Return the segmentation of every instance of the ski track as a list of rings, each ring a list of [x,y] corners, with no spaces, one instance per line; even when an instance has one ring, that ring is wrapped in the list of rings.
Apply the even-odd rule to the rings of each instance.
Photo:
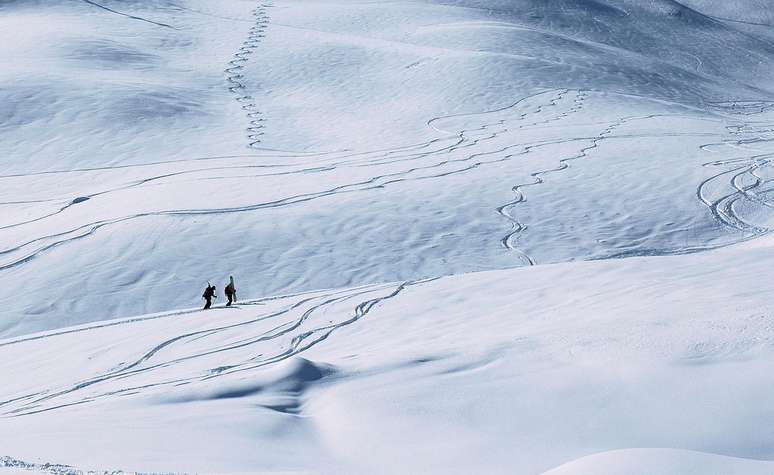
[[[269,173],[248,175],[243,177],[273,176],[327,172],[342,167],[369,167],[403,162],[408,163],[428,158],[441,158],[436,162],[426,165],[419,165],[391,173],[380,174],[357,182],[339,185],[328,189],[289,196],[270,201],[234,207],[150,211],[91,222],[68,230],[35,238],[0,251],[0,255],[9,258],[4,262],[0,262],[0,271],[22,265],[54,248],[92,235],[103,227],[147,216],[184,216],[220,214],[252,211],[294,205],[338,194],[380,189],[401,182],[439,178],[466,172],[484,165],[500,163],[544,146],[575,141],[592,141],[592,148],[612,130],[595,137],[576,137],[551,141],[514,143],[490,150],[468,154],[460,158],[442,158],[456,151],[475,147],[510,131],[543,126],[563,119],[581,109],[586,92],[574,91],[573,105],[566,110],[558,110],[556,114],[543,115],[557,106],[572,91],[560,89],[543,91],[527,96],[508,106],[490,111],[442,116],[429,119],[427,125],[446,136],[418,144],[368,152],[354,153],[323,152],[334,161],[310,167],[279,171],[273,169],[290,165],[273,164],[238,165],[200,168],[167,173],[137,180],[117,188],[83,195],[81,199],[71,200],[57,210],[44,216],[0,227],[0,231],[32,222],[39,221],[63,212],[85,200],[120,190],[142,186],[152,186],[155,180],[198,172],[234,169],[270,169]],[[525,265],[534,264],[534,260],[516,248],[516,237],[527,228],[510,213],[512,209],[525,198],[521,189],[543,182],[542,175],[566,169],[569,161],[585,156],[587,150],[580,150],[579,155],[562,159],[558,169],[537,171],[533,175],[534,183],[519,184],[512,188],[515,199],[497,208],[497,212],[511,222],[511,228],[507,236],[501,241],[506,248],[519,254]],[[435,124],[441,121],[461,118],[506,113],[511,110],[515,111],[505,119],[498,119],[456,132],[448,132]],[[497,156],[519,147],[523,148],[521,152]],[[664,133],[640,136],[645,137],[680,135]],[[437,173],[415,176],[419,172],[439,170]],[[659,117],[653,115],[625,120]],[[449,165],[458,167],[450,170],[442,170]],[[524,111],[515,112],[517,107],[525,107]],[[493,156],[490,160],[473,160]],[[203,179],[222,179],[216,176]],[[510,122],[518,125],[511,129]],[[221,178],[229,179],[234,175]]]
[[[699,200],[709,208],[715,220],[724,226],[742,232],[742,237],[733,243],[753,239],[769,232],[770,228],[748,223],[737,214],[734,206],[743,199],[774,210],[774,203],[763,198],[756,191],[768,182],[758,175],[759,170],[771,164],[774,152],[750,156],[739,159],[708,162],[703,166],[721,166],[742,163],[741,165],[714,175],[700,183],[696,193]],[[588,140],[592,144],[582,148],[572,156],[560,159],[557,167],[537,171],[530,173],[532,180],[512,187],[514,199],[497,208],[496,212],[511,222],[511,230],[500,240],[503,247],[518,254],[526,265],[535,265],[536,261],[523,250],[518,248],[518,238],[529,228],[512,213],[518,206],[528,200],[523,189],[543,184],[546,175],[568,169],[571,161],[586,157],[591,150],[598,148],[602,141],[613,138],[613,132],[627,122],[664,117],[680,117],[682,114],[651,114],[646,116],[626,117],[620,118],[604,129],[598,136],[589,139],[577,138],[573,140]],[[669,255],[684,254],[724,247],[728,244],[722,244],[669,249],[649,249],[627,251],[603,257],[607,259],[647,255]],[[755,101],[746,102],[733,101],[726,103],[715,103],[716,108],[738,115],[746,116],[765,113],[774,108],[774,103]],[[774,137],[760,135],[750,138],[738,138],[721,142],[701,145],[700,149],[707,151],[714,146],[740,146],[774,141]],[[774,124],[755,124],[746,122],[740,125],[726,126],[729,130],[738,135],[744,132],[767,134],[774,132]],[[707,188],[730,176],[729,184],[731,191],[717,198],[709,198]],[[565,114],[576,112],[582,108],[585,91],[578,91],[577,105]],[[520,154],[529,153],[536,146],[526,145]],[[619,135],[617,138],[630,138],[636,135]],[[658,136],[677,136],[682,135],[665,133]],[[693,136],[700,136],[705,134],[686,134]],[[656,137],[651,134],[642,137]]]
[[[760,176],[761,171],[770,167],[774,154],[756,146],[774,142],[774,123],[745,121],[725,126],[731,137],[721,141],[701,145],[700,150],[709,153],[716,153],[716,149],[729,148],[739,151],[744,155],[707,162],[703,166],[724,169],[702,181],[697,188],[696,196],[710,211],[714,219],[721,226],[741,234],[737,242],[750,240],[771,232],[771,228],[765,225],[757,224],[739,216],[736,207],[742,203],[752,204],[774,210],[774,203],[762,197],[760,193],[769,181]],[[774,109],[774,102],[758,101],[729,101],[718,103],[713,103],[713,107],[738,116],[748,117],[766,113]],[[713,193],[716,189],[722,191]]]
[[[654,249],[630,250],[598,258],[603,259],[639,256],[668,255],[679,255],[712,250],[755,239],[772,231],[770,226],[752,222],[740,216],[737,210],[741,204],[756,205],[757,209],[766,208],[774,211],[774,203],[761,196],[772,191],[763,187],[771,182],[760,175],[763,170],[770,169],[774,154],[763,149],[749,148],[750,145],[773,143],[774,123],[745,121],[739,123],[726,125],[726,129],[732,137],[720,141],[700,145],[699,150],[708,153],[720,153],[716,149],[725,147],[741,151],[743,155],[713,160],[702,164],[708,168],[721,168],[722,170],[702,180],[698,185],[695,194],[700,203],[707,207],[714,220],[719,226],[737,234],[735,238],[726,242],[673,249]],[[713,107],[730,115],[748,117],[766,113],[774,109],[774,103],[763,101],[729,101],[720,103],[713,103]]]
[[[51,218],[86,200],[137,187],[154,186],[158,180],[203,172],[234,170],[269,170],[241,177],[263,177],[330,172],[347,167],[372,167],[409,162],[409,168],[330,188],[243,206],[206,209],[178,209],[147,212],[97,221],[62,232],[36,238],[0,251],[0,256],[22,254],[0,265],[0,271],[19,266],[58,246],[91,236],[102,227],[148,216],[172,216],[235,213],[295,205],[334,195],[378,189],[401,182],[433,179],[463,173],[488,164],[501,163],[550,145],[579,142],[580,149],[560,159],[555,167],[529,172],[530,181],[511,186],[513,198],[495,209],[511,226],[499,242],[509,252],[516,254],[524,265],[536,265],[536,260],[519,247],[519,240],[529,227],[515,213],[527,199],[526,189],[545,183],[547,175],[571,169],[570,162],[587,157],[606,140],[632,137],[636,135],[613,136],[616,130],[630,121],[678,115],[659,114],[618,118],[594,136],[508,144],[454,158],[451,153],[474,148],[509,132],[552,124],[582,110],[589,90],[551,89],[529,95],[503,108],[480,112],[433,117],[425,124],[443,136],[412,145],[368,151],[299,152],[285,151],[288,155],[249,155],[193,158],[144,164],[62,170],[0,176],[6,178],[120,169],[241,157],[268,158],[322,157],[331,161],[314,166],[279,164],[259,164],[216,166],[177,171],[138,179],[120,186],[66,200],[53,199],[5,202],[0,205],[62,202],[52,213],[0,227],[0,231]],[[259,306],[271,300],[290,299],[289,303],[272,312],[260,313],[246,320],[161,338],[133,360],[119,362],[110,370],[58,387],[47,388],[0,401],[0,417],[21,417],[112,398],[141,395],[158,388],[208,381],[237,373],[252,371],[290,359],[328,339],[334,332],[367,316],[375,307],[399,296],[408,288],[437,279],[433,278],[394,284],[375,284],[346,289],[328,290],[240,302],[239,307]],[[769,182],[760,173],[771,166],[774,153],[758,150],[755,154],[709,161],[703,167],[723,169],[700,182],[696,190],[697,199],[708,208],[717,224],[742,234],[741,240],[750,240],[770,232],[772,228],[743,219],[736,210],[743,202],[774,209],[774,203],[764,198]],[[268,9],[274,6],[265,1],[252,9],[250,20],[219,16],[194,10],[185,10],[222,19],[252,23],[246,38],[224,70],[228,87],[248,119],[247,148],[269,152],[260,146],[267,122],[244,82],[244,67],[261,43],[270,21]],[[709,154],[718,146],[750,152],[749,146],[774,142],[774,125],[747,122],[726,126],[733,139],[699,146]],[[177,319],[200,311],[196,309],[98,323],[0,342],[0,347],[159,319]],[[710,104],[716,111],[735,116],[753,116],[774,110],[774,101],[729,101]],[[84,473],[70,465],[32,463],[0,455],[0,467],[39,471],[63,475]],[[224,356],[216,368],[201,367],[170,379],[154,377],[156,371],[216,354]],[[237,328],[241,330],[240,337],[180,356],[167,356],[173,348],[177,350]],[[680,254],[718,248],[728,244],[668,249],[627,251],[604,258]],[[446,131],[443,121],[479,116],[483,118],[512,111],[512,117],[487,121],[475,127]],[[315,325],[314,317],[332,306],[354,302],[351,311],[330,323],[328,316]],[[116,11],[90,0],[81,1],[112,13],[165,28],[174,26]],[[276,320],[277,324],[267,330],[251,331],[253,326]],[[210,176],[201,180],[234,179],[240,175]],[[279,342],[278,348],[263,352],[261,344]],[[700,58],[695,57],[699,75],[703,67]],[[428,158],[439,159],[430,165],[419,162]],[[252,349],[249,356],[236,350]],[[563,108],[572,93],[571,106]],[[27,253],[25,248],[41,244]],[[124,473],[120,470],[101,473]],[[528,101],[540,99],[536,105]],[[666,133],[660,136],[680,136]]]
[[[216,348],[200,354],[159,363],[147,364],[167,348],[198,340],[231,328],[248,325],[286,314],[322,297],[315,297],[304,299],[276,313],[236,324],[179,335],[158,344],[134,361],[120,364],[112,371],[77,383],[73,386],[59,391],[46,391],[18,396],[0,403],[0,407],[5,407],[6,417],[30,414],[92,401],[97,397],[119,394],[128,394],[159,385],[185,384],[197,378],[177,379],[156,384],[131,387],[98,396],[51,406],[48,402],[103,382],[120,380],[195,358],[245,347],[281,337],[297,329],[319,308],[353,298],[369,291],[365,290],[344,296],[326,295],[327,299],[304,312],[298,320],[280,325],[252,338],[244,338],[229,346]],[[285,351],[267,358],[263,355],[235,364],[220,367],[215,375],[209,375],[207,379],[239,371],[245,371],[277,362],[303,351],[324,340],[339,327],[350,324],[367,314],[374,305],[401,292],[404,288],[417,283],[406,283],[399,286],[389,295],[367,300],[357,305],[353,316],[343,322],[320,327],[295,336]],[[408,178],[404,176],[420,169],[439,168],[449,163],[469,161],[477,157],[495,155],[522,144],[513,144],[496,150],[472,154],[463,158],[446,160],[424,167],[416,167],[396,173],[382,175],[358,184],[372,184],[375,188],[410,179],[427,179],[465,171],[490,162],[476,161],[461,169],[415,178]],[[469,146],[495,137],[507,128],[473,139],[469,137],[471,130],[482,132],[493,126],[503,126],[504,120],[459,132],[460,139],[453,145],[440,150],[448,152],[462,145]],[[534,109],[533,114],[538,114],[548,107],[555,107],[568,91],[560,91],[546,103],[540,104]],[[572,110],[520,125],[519,128],[543,124],[558,120],[571,113]],[[184,315],[186,311],[175,314],[164,315],[111,323],[94,327],[95,328],[175,315]],[[273,203],[274,205],[314,198],[321,194],[301,195]],[[54,336],[45,335],[0,344],[0,346]],[[347,191],[351,184],[341,186],[323,193]],[[87,235],[98,227],[110,223],[94,223],[87,230]],[[439,150],[411,155],[406,159],[413,159],[418,155],[437,154]],[[386,150],[382,158],[405,150]],[[528,145],[532,148],[548,145],[556,141]],[[430,141],[413,149],[430,147],[435,141]],[[530,115],[528,111],[519,116],[517,120],[522,121]],[[508,159],[511,155],[491,161],[496,162]],[[67,331],[63,333],[88,330],[88,328]],[[68,240],[76,239],[83,236],[70,236]]]
[[[469,161],[480,156],[501,152],[503,148],[490,152],[474,153],[460,159],[448,159],[426,166],[418,166],[392,173],[377,175],[362,181],[341,185],[322,191],[301,194],[266,202],[236,207],[204,209],[185,209],[154,211],[92,222],[69,230],[33,239],[13,247],[0,251],[1,256],[21,252],[22,256],[0,264],[0,271],[24,264],[42,253],[64,244],[90,236],[99,229],[105,226],[147,216],[160,216],[218,214],[250,211],[285,206],[305,202],[335,194],[383,188],[387,185],[409,180],[409,178],[397,179],[418,171],[429,170],[447,165]],[[331,170],[343,166],[372,166],[412,161],[441,154],[448,154],[462,148],[474,147],[482,142],[493,139],[509,129],[505,128],[489,133],[487,129],[494,126],[502,126],[502,120],[470,129],[464,129],[455,134],[451,144],[421,152],[414,152],[439,143],[443,144],[444,139],[435,139],[410,148],[402,147],[382,152],[373,157],[366,154],[350,154],[349,157],[361,157],[355,160],[348,160],[294,171],[273,173],[276,175]],[[194,172],[192,170],[160,175],[140,180],[113,190],[82,195],[89,198],[132,187],[144,185],[160,178]],[[482,162],[460,169],[412,179],[438,178],[471,170],[483,164],[492,162]],[[79,203],[70,202],[55,212],[23,223],[17,223],[5,226],[0,230],[44,219],[62,212]],[[511,108],[546,93],[542,92],[527,97],[516,103],[498,111]],[[485,131],[486,135],[470,138],[473,131]],[[428,123],[452,117],[477,114],[463,114],[463,115],[433,118]],[[29,252],[22,252],[25,248],[37,244],[42,244]],[[539,104],[533,113],[538,114],[543,111],[544,105]],[[525,112],[516,120],[523,120],[529,113]],[[540,124],[547,121],[543,120],[530,125]]]
[[[733,168],[718,173],[702,181],[697,189],[697,196],[700,201],[707,206],[717,222],[726,227],[742,232],[746,239],[760,236],[769,232],[770,228],[749,223],[737,215],[734,209],[734,205],[741,200],[746,200],[765,207],[774,208],[772,203],[761,198],[755,191],[766,183],[758,174],[761,169],[770,165],[774,153],[769,153],[738,159],[724,160],[708,162],[704,166],[724,167],[732,164]],[[719,181],[727,184],[727,193],[717,197],[712,197],[709,190],[712,186],[716,186]],[[742,181],[746,178],[752,179],[752,184],[746,185]]]
[[[713,102],[708,105],[718,111],[734,115],[748,116],[753,115],[758,115],[769,111],[774,110],[774,101],[726,101],[722,102]]]
[[[597,148],[602,141],[612,138],[611,135],[617,128],[630,121],[651,119],[657,117],[666,117],[672,115],[660,114],[651,114],[651,115],[620,118],[608,125],[595,137],[575,137],[569,140],[562,140],[526,146],[520,154],[526,154],[541,146],[578,141],[590,142],[590,145],[581,148],[575,153],[570,156],[559,159],[556,167],[530,172],[531,181],[515,185],[511,188],[514,198],[510,201],[496,208],[496,212],[512,223],[511,227],[507,234],[500,240],[502,246],[509,251],[517,253],[524,261],[526,265],[535,265],[536,261],[524,251],[518,247],[518,238],[529,228],[512,213],[518,205],[527,202],[527,197],[523,190],[526,188],[543,184],[547,175],[565,170],[571,167],[569,162],[587,157],[590,151]],[[554,120],[558,120],[581,110],[586,96],[585,91],[578,91],[574,100],[575,105]],[[620,138],[629,138],[636,137],[636,135],[621,135]],[[653,137],[656,135],[649,134],[641,137]],[[659,134],[659,136],[669,136],[673,134]],[[678,136],[682,134],[674,134]]]
[[[159,22],[145,18],[129,14],[123,12],[117,11],[106,6],[100,4],[91,0],[80,0],[85,3],[109,12],[118,15],[131,19],[151,24],[158,26],[172,29],[177,30],[178,28],[168,24]]]
[[[521,189],[529,184],[520,184],[512,187],[512,192],[516,195],[514,199],[506,204],[496,208],[496,212],[511,222],[511,229],[501,241],[505,248],[518,254],[526,265],[535,265],[536,261],[525,252],[517,248],[514,242],[514,237],[526,230],[526,226],[509,212],[512,208],[526,199]],[[583,101],[585,98],[583,91],[577,91],[573,101],[574,105],[569,109],[556,117],[543,121],[541,125],[557,120],[563,119],[573,113],[580,111],[583,107]],[[542,183],[541,175],[547,173],[547,170],[542,172],[535,172],[530,175],[537,181],[534,184]],[[554,101],[550,103],[550,106],[556,106],[559,100],[563,98],[564,93]],[[526,147],[523,153],[528,153],[535,147]]]
[[[86,403],[114,396],[141,394],[146,390],[162,386],[179,385],[197,381],[206,381],[234,373],[253,370],[282,361],[299,354],[326,340],[336,330],[356,322],[367,315],[374,307],[397,296],[407,288],[434,280],[434,278],[396,284],[379,284],[315,294],[302,294],[299,299],[269,314],[261,314],[247,320],[206,329],[184,333],[159,342],[133,361],[120,364],[111,370],[57,389],[52,388],[19,396],[0,402],[3,417],[18,417]],[[192,374],[177,378],[152,380],[154,371],[214,354],[223,354],[217,368],[199,368]],[[164,353],[172,347],[185,350],[185,344],[225,332],[240,327],[240,338],[225,344],[219,344],[182,356],[164,358]],[[325,316],[324,323],[316,325],[312,322],[314,315],[336,304],[340,304],[362,298],[349,314],[336,321],[326,322],[331,316]],[[252,325],[270,320],[279,320],[282,316],[291,318],[267,330],[248,336]],[[83,391],[101,383],[119,384],[123,387],[93,391],[76,398]],[[28,339],[22,339],[4,344],[19,344],[36,339],[58,337],[71,331]],[[258,355],[244,358],[230,351],[253,348],[249,353]],[[112,326],[108,323],[95,325],[77,330],[83,332]],[[261,351],[261,343],[279,343],[278,348],[267,347],[268,353]],[[132,384],[139,376],[144,376],[143,384]],[[183,317],[184,312],[165,316]],[[131,323],[140,320],[129,320],[119,324]]]

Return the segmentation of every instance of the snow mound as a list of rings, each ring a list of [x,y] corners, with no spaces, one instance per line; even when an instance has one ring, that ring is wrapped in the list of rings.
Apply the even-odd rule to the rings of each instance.
[[[661,448],[638,448],[608,451],[584,457],[548,471],[542,475],[673,475],[769,475],[774,472],[774,461],[763,461],[685,450]]]
[[[264,396],[268,395],[277,397],[288,396],[298,398],[313,385],[328,377],[334,376],[337,372],[333,366],[313,362],[301,357],[297,357],[279,363],[271,367],[266,371],[253,378],[202,387],[195,389],[183,389],[169,395],[164,395],[159,398],[160,402],[176,403],[241,398],[259,395]]]

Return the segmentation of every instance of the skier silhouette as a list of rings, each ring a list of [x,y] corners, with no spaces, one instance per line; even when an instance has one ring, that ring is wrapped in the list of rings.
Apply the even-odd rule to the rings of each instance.
[[[231,306],[232,302],[236,303],[236,291],[234,283],[234,279],[233,276],[230,276],[230,281],[225,287],[224,292],[228,299],[226,306]]]
[[[208,280],[208,284],[202,296],[206,301],[205,305],[203,309],[205,310],[210,308],[212,303],[212,297],[217,298],[215,291],[216,287],[210,284]]]

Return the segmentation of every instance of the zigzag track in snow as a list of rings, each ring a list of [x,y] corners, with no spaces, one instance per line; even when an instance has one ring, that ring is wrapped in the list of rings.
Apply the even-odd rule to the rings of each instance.
[[[526,265],[535,265],[536,261],[525,252],[518,248],[515,242],[517,236],[527,229],[526,225],[520,222],[515,216],[511,214],[511,209],[523,202],[527,200],[523,192],[523,188],[536,185],[543,182],[542,176],[553,171],[558,171],[568,167],[567,162],[585,156],[587,150],[596,147],[596,142],[593,142],[593,146],[580,150],[579,155],[565,159],[560,160],[560,164],[558,168],[550,170],[545,170],[534,172],[529,175],[535,180],[530,183],[524,183],[513,186],[511,190],[515,195],[513,199],[507,203],[496,208],[496,212],[511,222],[511,229],[501,240],[501,244],[508,250],[516,253],[524,260]],[[575,105],[554,121],[565,117],[582,109],[585,96],[584,91],[577,91],[574,101]],[[524,153],[529,153],[534,147],[525,147]]]
[[[570,167],[570,162],[586,157],[591,150],[598,148],[602,141],[616,138],[620,139],[688,136],[714,136],[710,133],[662,133],[626,134],[612,135],[615,130],[625,124],[633,121],[646,120],[661,117],[682,117],[682,114],[650,114],[642,116],[621,117],[610,124],[594,137],[576,137],[552,142],[553,144],[580,141],[588,141],[590,145],[583,147],[571,156],[559,159],[556,167],[530,172],[531,181],[515,185],[510,189],[514,195],[512,200],[496,208],[496,212],[511,222],[511,229],[501,240],[501,245],[510,251],[517,252],[527,265],[533,265],[537,262],[525,252],[518,247],[518,240],[521,234],[527,230],[527,225],[519,220],[513,213],[514,209],[527,200],[524,190],[526,188],[543,184],[545,176],[565,170]],[[688,252],[693,252],[693,248],[689,250],[682,250],[676,251],[664,250],[657,254],[668,254]],[[525,147],[521,154],[528,153],[538,147],[531,145]],[[585,97],[585,91],[578,91],[579,97],[575,100],[581,103]],[[608,256],[610,257],[624,257],[622,256]],[[545,146],[545,143],[537,146]],[[581,110],[579,105],[577,110]]]
[[[237,101],[245,112],[249,122],[247,129],[248,148],[256,148],[261,142],[261,137],[264,133],[264,120],[253,96],[246,92],[246,87],[243,74],[244,66],[265,37],[265,31],[269,22],[268,8],[273,7],[271,3],[263,2],[258,4],[252,12],[254,23],[249,29],[247,37],[229,62],[229,66],[225,69],[226,79],[229,84],[228,88],[231,93],[235,95]]]

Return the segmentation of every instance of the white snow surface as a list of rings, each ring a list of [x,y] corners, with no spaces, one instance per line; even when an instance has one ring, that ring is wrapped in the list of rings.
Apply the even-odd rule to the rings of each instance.
[[[774,17],[762,0],[439,0],[382,2],[339,0],[0,0],[0,376],[0,473],[151,472],[649,474],[774,474],[774,412],[769,400],[774,329],[771,296],[774,154]],[[215,309],[200,312],[201,293],[208,280],[219,286]],[[225,309],[221,288],[234,274],[240,303]]]
[[[558,264],[451,276],[436,280],[374,285],[243,302],[234,308],[168,313],[93,324],[20,337],[0,343],[1,373],[8,375],[3,390],[0,448],[29,464],[52,461],[85,470],[121,469],[146,472],[301,471],[316,473],[771,473],[774,415],[769,406],[774,333],[769,281],[760,278],[771,266],[773,240],[691,255]]]

